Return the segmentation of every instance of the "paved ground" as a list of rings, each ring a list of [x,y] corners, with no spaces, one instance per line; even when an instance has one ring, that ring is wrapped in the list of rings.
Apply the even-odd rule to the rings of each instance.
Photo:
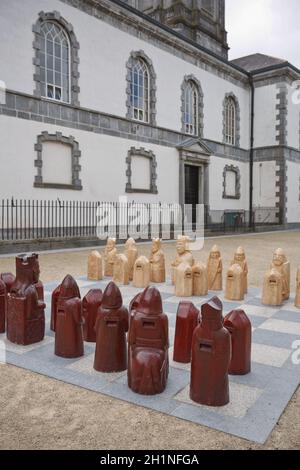
[[[13,366],[0,365],[0,448],[21,448],[34,449],[57,448],[108,449],[121,448],[136,449],[140,448],[153,449],[209,449],[214,448],[221,449],[300,448],[300,393],[298,389],[266,444],[261,446],[222,433],[149,410],[135,406],[19,369]],[[224,265],[227,266],[237,245],[243,245],[247,252],[249,267],[249,280],[251,286],[260,286],[263,273],[269,265],[274,249],[280,246],[284,249],[292,263],[292,291],[297,266],[300,262],[299,242],[300,232],[291,232],[233,238],[224,238],[217,240],[223,254]],[[69,272],[76,276],[85,275],[87,251],[40,255],[41,276],[44,281],[59,279]],[[13,270],[13,258],[1,258],[0,263],[0,271]],[[216,240],[209,239],[203,251],[195,258],[205,260],[209,249]],[[165,248],[168,264],[173,257],[174,247],[170,244],[166,244]],[[140,247],[140,253],[149,253],[149,246]]]

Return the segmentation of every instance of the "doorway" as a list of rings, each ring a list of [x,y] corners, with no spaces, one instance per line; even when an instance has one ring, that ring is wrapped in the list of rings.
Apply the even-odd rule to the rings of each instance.
[[[192,211],[191,218],[190,222],[194,225],[196,222],[196,213],[197,215],[196,207],[199,202],[199,180],[200,168],[197,166],[189,165],[185,165],[185,196],[184,200],[185,204],[189,204],[192,205]]]

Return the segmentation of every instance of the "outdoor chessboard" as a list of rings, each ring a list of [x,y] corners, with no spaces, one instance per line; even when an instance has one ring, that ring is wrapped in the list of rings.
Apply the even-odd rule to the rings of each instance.
[[[164,311],[169,316],[170,354],[170,371],[166,390],[161,395],[151,396],[144,396],[133,393],[127,386],[127,372],[107,374],[96,372],[93,368],[94,350],[96,346],[92,343],[85,343],[85,356],[77,359],[64,359],[54,355],[54,333],[50,331],[50,317],[51,293],[59,283],[52,282],[45,285],[45,300],[47,304],[46,317],[46,334],[43,342],[28,346],[17,346],[6,340],[5,334],[0,335],[0,361],[8,363],[75,385],[179,418],[199,424],[259,443],[264,443],[273,429],[298,386],[300,379],[300,365],[293,364],[291,357],[294,351],[291,347],[295,341],[300,340],[300,310],[294,307],[293,297],[280,308],[261,306],[259,289],[251,288],[244,302],[231,302],[224,300],[223,292],[218,297],[223,301],[223,315],[236,308],[243,308],[252,322],[253,331],[252,352],[252,372],[245,376],[230,376],[230,404],[220,408],[213,408],[196,404],[189,399],[190,365],[174,363],[172,359],[177,307],[181,299],[174,296],[174,288],[169,282],[156,285],[162,295]],[[77,280],[83,298],[90,288],[105,288],[110,279],[97,282],[91,282],[82,277]],[[127,306],[132,298],[142,290],[129,286],[122,286],[123,303]],[[211,293],[206,297],[195,297],[183,300],[191,300],[198,308],[216,293]]]

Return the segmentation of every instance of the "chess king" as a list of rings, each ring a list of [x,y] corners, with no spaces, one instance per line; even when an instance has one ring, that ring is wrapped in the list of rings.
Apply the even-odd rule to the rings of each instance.
[[[150,281],[156,283],[164,283],[166,275],[165,274],[165,259],[164,254],[162,248],[161,240],[158,238],[152,240],[152,248],[150,257],[149,262],[150,260]]]
[[[283,300],[285,300],[289,299],[290,293],[290,263],[288,262],[285,254],[281,248],[279,248],[274,252],[273,259],[273,260],[271,264],[271,270],[273,270],[277,272],[282,276],[282,296]]]
[[[246,258],[245,251],[243,247],[238,247],[234,255],[234,258],[232,262],[231,261],[231,266],[235,264],[239,264],[242,269],[243,273],[243,279],[244,293],[247,294],[248,290],[248,266]]]
[[[209,290],[216,291],[222,291],[222,260],[219,248],[217,245],[214,245],[210,252],[207,265],[208,287]]]
[[[116,239],[114,238],[108,238],[106,248],[105,246],[104,259],[104,265],[105,263],[104,274],[105,276],[112,277],[113,275],[113,270],[115,259],[117,253],[116,244]]]
[[[42,285],[39,281],[39,276],[40,272],[38,258],[37,254],[27,255],[23,254],[16,257],[16,278],[12,286],[8,296],[7,315],[7,338],[14,343],[24,345],[29,345],[43,340],[45,329],[45,316],[44,311],[46,306],[44,302],[39,299],[39,294],[37,288],[38,284],[42,290]]]
[[[182,236],[180,237],[179,237],[176,243],[176,248],[177,254],[175,259],[172,264],[172,284],[175,284],[176,269],[181,263],[185,263],[189,265],[191,268],[194,264],[194,259],[191,253],[188,248],[188,244],[189,238],[186,236]]]

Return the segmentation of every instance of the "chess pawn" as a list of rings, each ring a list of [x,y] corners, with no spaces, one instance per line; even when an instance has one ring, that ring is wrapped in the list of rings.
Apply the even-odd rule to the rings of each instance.
[[[244,275],[241,266],[238,264],[233,264],[228,270],[226,279],[226,283],[225,298],[228,300],[239,301],[244,299]]]
[[[117,255],[116,243],[116,239],[114,238],[108,238],[106,248],[105,246],[104,259],[104,264],[105,266],[104,271],[104,275],[108,277],[112,277],[113,275],[113,266],[115,261],[116,253]]]
[[[89,254],[88,259],[88,272],[87,276],[88,280],[94,281],[98,281],[103,279],[103,274],[102,257],[100,253],[98,251],[94,250]]]
[[[290,293],[290,264],[287,260],[286,256],[281,248],[279,248],[274,252],[273,257],[273,259],[271,265],[271,270],[276,270],[282,277],[282,296],[283,300],[285,300],[289,299]]]
[[[206,296],[208,293],[207,272],[206,266],[202,263],[198,262],[200,263],[195,264],[192,269],[193,285],[193,295],[196,296]]]
[[[129,319],[128,310],[122,306],[122,298],[120,290],[114,282],[110,282],[107,286],[103,294],[102,303],[99,309],[95,326],[96,334],[96,346],[94,362],[94,369],[100,372],[104,372],[111,373],[126,370],[127,364],[126,331],[128,331]]]
[[[224,327],[228,330],[231,335],[232,349],[232,355],[229,370],[229,374],[236,375],[245,375],[249,373],[251,369],[251,347],[252,327],[249,318],[243,310],[232,310],[224,319]]]
[[[196,308],[192,302],[183,301],[180,302],[177,310],[175,334],[174,344],[173,361],[180,363],[190,363],[191,359],[191,353],[192,341],[193,333],[198,323],[198,319],[200,314],[199,310]]]
[[[132,299],[129,305],[129,309],[128,307],[130,318],[134,315],[134,313],[137,309],[141,299],[142,293],[143,292],[140,292]]]
[[[7,299],[6,286],[4,282],[0,278],[0,333],[5,333],[6,325],[6,319],[7,303]]]
[[[148,259],[144,256],[140,256],[136,261],[134,266],[133,285],[134,287],[141,288],[145,288],[149,286],[150,282],[150,264]]]
[[[128,285],[129,283],[129,267],[127,255],[126,257],[125,254],[118,254],[117,256],[116,254],[113,270],[113,281],[117,284],[124,285]]]
[[[243,247],[238,247],[238,248],[235,253],[234,258],[234,259],[231,263],[231,265],[236,264],[240,265],[241,269],[242,267],[243,275],[244,293],[247,294],[248,290],[248,266],[246,258],[245,251]]]
[[[189,237],[185,236],[179,236],[176,243],[176,248],[177,254],[175,259],[173,263],[172,264],[172,272],[171,276],[173,286],[175,283],[176,272],[176,268],[182,263],[185,263],[192,267],[194,264],[194,259],[191,253],[188,248],[188,245]]]
[[[39,266],[38,255],[34,253],[30,255],[20,255],[16,257],[16,278],[10,289],[10,292],[7,297],[7,336],[8,340],[15,344],[28,345],[42,341],[44,337],[45,329],[45,315],[44,311],[46,306],[44,302],[40,300],[37,292],[36,285],[39,281],[39,275],[40,271]]]
[[[282,294],[283,290],[282,286],[283,284],[283,277],[276,269],[272,269],[265,274],[264,279],[262,297],[262,304],[272,306],[281,306],[283,302],[283,298]]]
[[[297,272],[296,283],[296,289],[295,306],[298,308],[300,308],[300,265]]]
[[[51,314],[50,329],[55,332],[56,325],[57,309],[57,305],[58,299],[60,292],[61,284],[57,286],[52,293],[51,298]]]
[[[101,289],[91,289],[82,300],[83,318],[84,318],[83,329],[83,335],[84,341],[91,342],[96,342],[96,337],[95,326],[99,307],[101,306],[102,300],[103,295]]]
[[[129,352],[128,375],[128,385],[134,392],[145,395],[152,395],[162,393],[166,386],[169,369],[168,352],[169,343],[168,336],[168,319],[167,315],[163,313],[161,296],[158,290],[154,287],[148,287],[143,292],[136,311],[131,319],[128,338]]]
[[[138,257],[138,251],[137,249],[135,240],[133,238],[129,238],[126,242],[125,245],[125,249],[124,254],[127,258],[128,262],[129,282],[133,280],[133,276],[134,266],[135,262]]]
[[[0,278],[5,284],[6,288],[6,293],[9,294],[12,286],[14,284],[15,280],[15,276],[11,273],[1,273]]]
[[[57,302],[56,320],[55,329],[55,355],[66,358],[75,358],[83,356],[84,352],[83,335],[82,303],[80,299],[80,294],[78,286],[76,282],[72,276],[67,275],[62,282]]]
[[[151,282],[156,283],[164,283],[166,278],[165,267],[165,258],[164,254],[162,250],[161,240],[157,238],[152,240],[152,249],[150,257],[150,278]]]
[[[219,298],[215,297],[201,307],[201,323],[195,328],[193,336],[192,345],[191,373],[190,390],[190,398],[197,403],[209,406],[223,406],[229,403],[229,389],[228,370],[231,358],[231,341],[230,334],[227,329],[223,327],[222,304]]]
[[[216,291],[222,291],[222,260],[221,256],[220,251],[217,245],[214,245],[210,252],[207,265],[208,287],[209,290]]]
[[[191,297],[193,294],[193,282],[192,269],[189,265],[185,263],[181,263],[176,269],[175,282],[175,295],[178,297]]]

